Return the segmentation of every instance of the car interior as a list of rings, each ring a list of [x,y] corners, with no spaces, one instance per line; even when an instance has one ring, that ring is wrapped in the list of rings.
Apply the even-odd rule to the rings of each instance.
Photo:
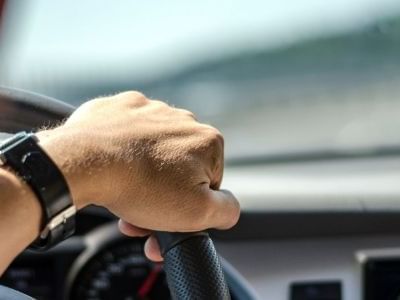
[[[90,99],[127,90],[139,90],[152,99],[161,99],[172,105],[193,111],[199,119],[220,129],[225,138],[225,167],[223,187],[232,191],[240,201],[242,212],[239,222],[234,228],[224,231],[210,229],[209,233],[219,257],[231,299],[316,300],[400,300],[400,2],[396,0],[339,0],[332,3],[320,0],[278,1],[269,0],[205,1],[111,1],[100,0],[72,1],[10,1],[0,0],[0,141],[20,131],[33,131],[57,124],[69,116],[77,106]],[[143,253],[144,238],[128,238],[119,232],[116,217],[102,207],[90,206],[77,213],[75,235],[46,252],[23,251],[0,278],[0,284],[31,296],[38,300],[171,299],[165,266],[148,260]],[[209,276],[196,269],[182,274],[181,282]]]

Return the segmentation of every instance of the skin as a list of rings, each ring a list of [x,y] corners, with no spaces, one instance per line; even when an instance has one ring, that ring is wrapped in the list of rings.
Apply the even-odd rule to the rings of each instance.
[[[152,234],[152,230],[187,232],[203,230],[208,228],[227,229],[235,225],[238,221],[240,210],[238,202],[229,191],[220,190],[223,172],[223,138],[220,132],[211,126],[199,123],[191,112],[169,106],[163,102],[149,99],[137,92],[126,92],[113,96],[92,100],[79,107],[69,119],[59,127],[38,132],[40,144],[64,174],[70,188],[74,204],[80,209],[91,204],[105,207],[121,219],[119,223],[120,230],[125,234],[131,236],[149,236],[145,246],[145,253],[150,259],[158,261],[162,260],[157,242]],[[0,252],[0,274],[4,271],[11,261],[38,236],[41,225],[41,207],[31,189],[10,170],[1,166],[0,173],[0,240],[9,241],[2,245]]]

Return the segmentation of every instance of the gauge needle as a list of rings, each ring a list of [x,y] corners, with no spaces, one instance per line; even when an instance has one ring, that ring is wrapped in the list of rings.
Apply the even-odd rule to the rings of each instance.
[[[157,278],[160,273],[162,268],[160,264],[156,264],[144,281],[140,287],[138,291],[138,295],[140,299],[145,299],[145,298],[151,290],[154,285]]]

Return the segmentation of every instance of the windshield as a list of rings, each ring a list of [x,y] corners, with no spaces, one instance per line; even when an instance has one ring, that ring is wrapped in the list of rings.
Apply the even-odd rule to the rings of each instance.
[[[267,0],[213,1],[107,1],[103,0],[67,1],[36,0],[32,1],[7,1],[2,15],[0,49],[0,85],[22,88],[46,94],[76,105],[96,96],[134,89],[142,91],[151,98],[166,100],[171,104],[194,111],[200,120],[220,128],[226,139],[226,154],[229,159],[326,151],[363,151],[399,146],[400,110],[400,2],[396,0],[341,0],[330,2],[319,0],[283,1]]]

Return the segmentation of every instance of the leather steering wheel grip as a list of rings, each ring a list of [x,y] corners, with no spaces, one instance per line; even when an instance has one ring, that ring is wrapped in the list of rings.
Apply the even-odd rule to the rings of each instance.
[[[219,258],[212,241],[206,232],[190,233],[177,233],[157,232],[156,236],[159,242],[164,260],[164,269],[166,273],[168,285],[170,289],[171,295],[174,300],[192,299],[201,300],[230,300],[229,289],[227,285]]]

